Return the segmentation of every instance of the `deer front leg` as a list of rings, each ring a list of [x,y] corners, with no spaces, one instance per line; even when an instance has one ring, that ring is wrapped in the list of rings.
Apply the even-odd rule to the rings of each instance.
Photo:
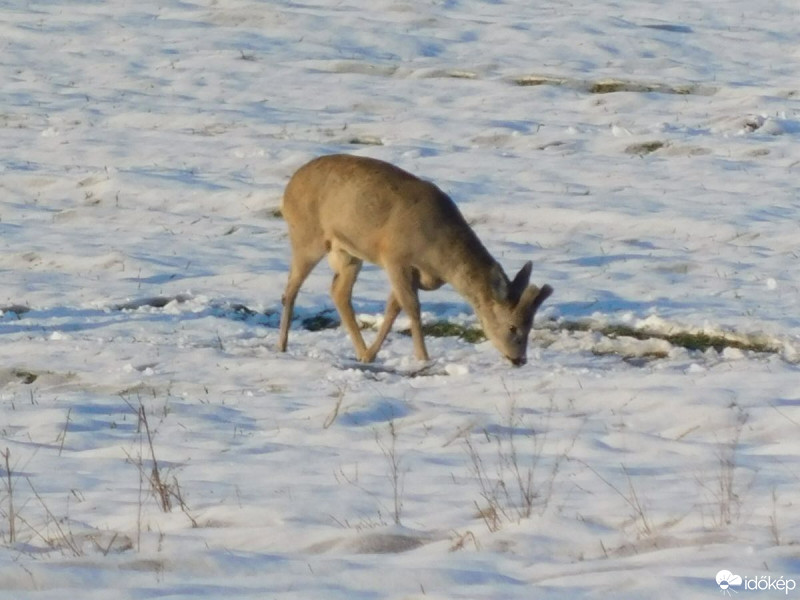
[[[429,359],[424,340],[420,314],[420,305],[417,292],[419,280],[419,275],[413,267],[393,266],[387,266],[386,268],[392,287],[392,292],[400,306],[410,318],[411,324],[411,331],[415,357],[419,360],[428,361]]]
[[[335,272],[331,288],[331,295],[343,324],[348,332],[354,345],[357,359],[363,362],[371,362],[367,354],[367,349],[356,320],[351,301],[353,287],[363,262],[342,249],[330,251],[329,258],[330,265]]]
[[[376,356],[378,352],[389,332],[401,309],[400,305],[392,292],[387,299],[386,308],[382,325],[374,341],[367,351],[367,362],[371,362]]]

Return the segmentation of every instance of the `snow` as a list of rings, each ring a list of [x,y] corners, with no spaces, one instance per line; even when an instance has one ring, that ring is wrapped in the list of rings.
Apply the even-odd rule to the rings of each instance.
[[[800,170],[800,34],[793,0],[705,2],[584,3],[458,0],[446,2],[307,2],[230,0],[107,2],[7,2],[0,25],[0,275],[0,453],[0,502],[0,598],[506,598],[707,598],[722,592],[714,578],[723,568],[742,577],[799,578],[800,299],[797,274],[798,174]],[[313,156],[343,151],[385,159],[437,183],[455,199],[484,242],[510,273],[533,259],[533,281],[556,288],[538,316],[526,367],[513,370],[489,344],[428,337],[431,365],[414,362],[402,316],[373,366],[360,366],[342,329],[304,330],[299,322],[330,308],[328,267],[320,265],[301,290],[287,354],[276,353],[277,322],[289,255],[284,223],[273,215],[290,173]],[[689,350],[664,340],[607,335],[609,323],[662,335],[685,331],[762,342],[776,350]],[[380,269],[365,268],[355,289],[354,304],[364,323],[379,324],[388,285]],[[470,326],[477,322],[463,299],[447,288],[422,296],[424,318]],[[163,512],[149,482],[155,456],[172,508]],[[529,503],[516,484],[532,482]]]

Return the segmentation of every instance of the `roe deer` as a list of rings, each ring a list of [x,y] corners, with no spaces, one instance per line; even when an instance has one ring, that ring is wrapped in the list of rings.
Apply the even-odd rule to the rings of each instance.
[[[296,296],[304,280],[326,253],[334,273],[331,296],[355,347],[357,359],[364,362],[373,361],[400,311],[404,310],[410,318],[415,358],[428,361],[420,317],[418,289],[433,290],[448,282],[473,306],[487,337],[504,356],[517,366],[525,364],[528,338],[535,312],[552,292],[551,286],[528,286],[532,265],[528,260],[512,282],[485,248],[451,199],[436,186],[390,164],[376,159],[340,154],[319,157],[301,167],[290,179],[283,196],[282,213],[288,226],[292,254],[289,275],[284,295],[278,349],[285,352]],[[368,349],[363,339],[350,301],[355,280],[364,260],[382,267],[386,272],[391,284],[384,320],[375,340]]]

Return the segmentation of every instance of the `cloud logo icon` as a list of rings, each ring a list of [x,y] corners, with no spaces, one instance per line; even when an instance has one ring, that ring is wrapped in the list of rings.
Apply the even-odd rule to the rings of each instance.
[[[716,581],[723,593],[730,595],[730,591],[731,586],[737,587],[742,585],[743,581],[741,576],[733,574],[733,573],[727,570],[720,570],[716,575]]]

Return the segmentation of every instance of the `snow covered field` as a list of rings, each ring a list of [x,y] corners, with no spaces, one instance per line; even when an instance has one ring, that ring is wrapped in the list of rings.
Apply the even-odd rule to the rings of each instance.
[[[151,0],[4,2],[0,25],[0,598],[175,598],[713,598],[723,593],[714,576],[723,568],[744,578],[738,593],[779,598],[800,592],[747,589],[748,581],[800,581],[800,310],[798,230],[800,219],[800,11],[795,0],[564,3],[515,0],[341,1]],[[275,214],[288,176],[309,158],[334,151],[379,157],[436,182],[455,199],[486,245],[510,273],[533,259],[533,282],[553,284],[555,293],[539,313],[526,367],[512,369],[489,344],[428,336],[431,364],[415,363],[402,316],[372,368],[359,366],[343,329],[308,330],[301,322],[332,316],[327,265],[321,264],[302,288],[288,354],[276,354],[277,322],[289,255],[284,222]],[[468,305],[447,287],[422,297],[425,320],[475,325]],[[353,300],[365,324],[379,320],[388,287],[381,270],[363,270]],[[744,342],[700,351],[674,341],[699,334]]]

